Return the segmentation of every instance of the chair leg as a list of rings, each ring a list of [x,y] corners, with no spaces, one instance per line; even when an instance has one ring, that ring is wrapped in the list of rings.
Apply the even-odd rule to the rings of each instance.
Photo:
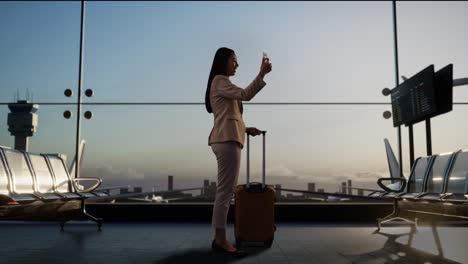
[[[444,257],[443,249],[442,246],[439,235],[437,229],[436,225],[432,222],[431,223],[431,227],[434,238],[438,252],[440,257]]]
[[[414,221],[403,217],[399,216],[399,212],[398,207],[397,200],[394,200],[393,212],[383,218],[377,218],[377,221],[378,227],[376,231],[379,232],[382,226],[381,225],[385,223],[390,222],[394,220],[402,220],[406,222],[410,223],[414,225],[415,231],[417,231],[417,223],[418,219],[416,218],[415,217]]]
[[[98,231],[101,231],[102,224],[102,220],[101,218],[97,218],[86,212],[85,202],[86,201],[82,200],[81,204],[82,212],[81,210],[82,215],[86,216],[89,220],[96,222],[98,227]]]
[[[417,231],[418,224],[417,223],[418,219],[416,218],[413,220],[412,220],[402,217],[394,215],[389,215],[384,218],[380,219],[377,219],[378,223],[378,230],[380,230],[382,224],[396,220],[401,220],[412,224]]]

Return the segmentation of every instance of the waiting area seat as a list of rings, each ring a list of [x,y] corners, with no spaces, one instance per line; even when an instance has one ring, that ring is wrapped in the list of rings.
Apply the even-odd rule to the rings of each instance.
[[[416,215],[430,221],[434,216],[455,218],[463,220],[468,220],[468,150],[462,150],[451,153],[447,153],[418,158],[415,162],[412,169],[405,188],[399,191],[395,191],[386,189],[386,192],[374,193],[373,196],[386,197],[394,201],[394,209],[392,213],[384,218],[378,220],[378,227],[381,228],[381,224],[397,219],[406,221],[417,225],[417,218],[410,219],[404,215]],[[380,180],[388,180],[391,178],[384,178]],[[406,181],[402,177],[401,181]]]
[[[100,229],[102,221],[86,213],[85,204],[85,200],[92,197],[110,196],[109,192],[96,190],[102,182],[100,178],[72,178],[69,174],[64,161],[64,156],[60,154],[34,154],[5,147],[0,147],[0,205],[1,209],[0,218],[9,219],[34,219],[45,214],[51,218],[61,221],[62,230],[66,221],[77,219],[86,219],[95,221]],[[81,181],[92,181],[95,183],[90,187],[85,189],[80,184]],[[76,206],[69,206],[74,203]]]

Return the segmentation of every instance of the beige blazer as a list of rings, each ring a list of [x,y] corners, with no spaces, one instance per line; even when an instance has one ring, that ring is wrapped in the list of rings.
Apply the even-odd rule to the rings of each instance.
[[[232,84],[228,77],[223,75],[216,75],[212,81],[210,93],[210,100],[214,118],[214,124],[208,140],[208,144],[230,141],[237,141],[243,148],[245,137],[245,133],[246,127],[242,117],[243,110],[242,101],[250,101],[266,84],[260,76],[258,76],[244,89]]]

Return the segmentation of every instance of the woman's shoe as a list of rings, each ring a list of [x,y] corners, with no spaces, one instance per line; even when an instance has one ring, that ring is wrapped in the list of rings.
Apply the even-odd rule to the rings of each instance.
[[[224,248],[216,243],[216,240],[213,240],[211,245],[213,252],[216,252],[228,254],[234,256],[240,256],[245,255],[243,251],[237,250],[233,251],[229,251]]]

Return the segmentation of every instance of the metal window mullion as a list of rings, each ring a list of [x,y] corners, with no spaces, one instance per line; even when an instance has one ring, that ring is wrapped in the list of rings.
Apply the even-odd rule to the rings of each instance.
[[[80,42],[79,65],[78,83],[77,108],[77,117],[76,140],[76,148],[75,153],[76,157],[75,172],[75,178],[79,178],[79,164],[80,160],[79,153],[79,143],[81,135],[80,134],[81,109],[82,97],[82,91],[83,69],[83,62],[84,42],[85,20],[85,1],[83,0],[81,2],[81,13],[80,36]]]

